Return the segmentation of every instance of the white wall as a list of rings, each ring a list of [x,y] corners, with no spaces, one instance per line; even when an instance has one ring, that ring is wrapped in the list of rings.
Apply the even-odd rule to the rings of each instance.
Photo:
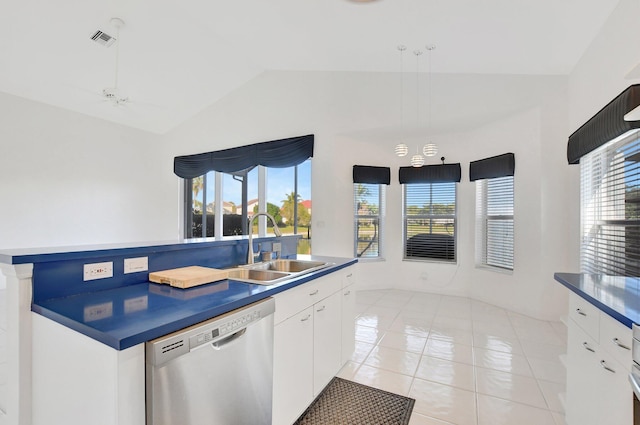
[[[563,199],[561,180],[572,172],[564,157],[567,132],[566,90],[566,77],[490,76],[434,76],[434,87],[438,87],[439,99],[434,101],[434,111],[455,111],[455,104],[465,109],[465,95],[470,104],[479,104],[494,121],[470,130],[462,112],[459,131],[432,136],[441,149],[433,163],[443,154],[448,162],[462,162],[463,180],[459,185],[458,265],[402,261],[402,195],[397,176],[398,167],[408,165],[408,158],[396,158],[392,153],[399,136],[397,76],[392,74],[333,73],[325,72],[266,72],[167,135],[167,141],[176,155],[193,153],[311,133],[316,135],[313,163],[313,253],[342,256],[353,256],[352,189],[351,171],[354,164],[391,166],[392,182],[387,191],[386,261],[362,263],[359,280],[367,288],[399,288],[471,296],[537,317],[555,319],[566,310],[564,294],[553,278],[553,271],[571,270],[566,253],[567,237],[563,212],[569,208]],[[475,226],[474,219],[475,187],[468,179],[468,162],[506,152],[516,153],[516,271],[511,275],[479,270],[474,266]],[[425,142],[424,129],[411,129],[405,139],[411,147]],[[473,97],[480,85],[482,97]]]
[[[0,141],[2,148],[0,159],[0,248],[17,248],[78,245],[119,242],[152,241],[178,238],[178,179],[172,173],[172,157],[164,154],[161,137],[72,112],[0,93]]]

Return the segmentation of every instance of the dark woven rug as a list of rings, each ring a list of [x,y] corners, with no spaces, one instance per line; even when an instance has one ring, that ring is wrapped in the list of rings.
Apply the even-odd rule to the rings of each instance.
[[[335,377],[325,388],[295,423],[294,425],[408,425],[415,400],[399,395]]]

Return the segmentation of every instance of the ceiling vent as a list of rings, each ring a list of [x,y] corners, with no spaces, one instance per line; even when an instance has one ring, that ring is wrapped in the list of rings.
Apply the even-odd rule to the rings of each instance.
[[[99,30],[97,30],[91,37],[91,39],[97,43],[107,47],[111,46],[116,40],[117,39]]]

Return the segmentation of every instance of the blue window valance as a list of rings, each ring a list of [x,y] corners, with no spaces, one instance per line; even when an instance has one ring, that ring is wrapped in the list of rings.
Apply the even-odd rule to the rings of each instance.
[[[353,183],[376,184],[381,184],[390,185],[390,167],[367,166],[353,165]]]
[[[295,166],[313,156],[314,134],[259,143],[216,151],[191,155],[174,157],[174,173],[183,178],[193,178],[203,175],[210,171],[216,171],[230,173],[241,171],[260,165],[275,168],[283,168]]]
[[[569,164],[578,164],[581,157],[603,145],[628,131],[640,128],[640,121],[625,121],[624,116],[631,111],[640,105],[640,84],[635,84],[630,86],[605,106],[584,124],[569,136],[567,148],[567,157]]]
[[[432,165],[418,167],[399,167],[399,180],[401,184],[422,183],[433,183],[456,182],[460,182],[461,178],[461,167],[459,163],[450,164]]]
[[[513,153],[504,154],[471,162],[469,169],[469,177],[471,181],[482,179],[496,178],[500,177],[513,176],[515,171],[515,157]]]

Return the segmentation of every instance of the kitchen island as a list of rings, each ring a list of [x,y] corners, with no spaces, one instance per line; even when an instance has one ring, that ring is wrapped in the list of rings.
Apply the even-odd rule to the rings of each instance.
[[[247,239],[238,238],[224,241],[208,240],[153,244],[142,246],[113,246],[88,249],[0,252],[0,265],[7,281],[8,363],[10,371],[15,366],[16,373],[8,378],[8,387],[17,389],[13,398],[7,395],[4,423],[24,425],[54,423],[77,424],[92,423],[130,425],[144,425],[145,358],[144,342],[258,301],[309,284],[332,287],[336,293],[354,282],[352,270],[357,259],[309,256],[300,258],[331,263],[328,267],[268,286],[225,280],[184,290],[148,282],[148,272],[190,265],[224,268],[242,264],[246,256]],[[82,264],[113,262],[113,277],[94,281],[83,281]],[[282,258],[298,258],[294,251],[299,236],[275,238],[255,238],[265,250],[270,250],[274,242],[282,243]],[[139,258],[143,256],[148,258],[148,271],[126,274],[122,265],[125,258]],[[337,342],[346,337],[338,334]]]

